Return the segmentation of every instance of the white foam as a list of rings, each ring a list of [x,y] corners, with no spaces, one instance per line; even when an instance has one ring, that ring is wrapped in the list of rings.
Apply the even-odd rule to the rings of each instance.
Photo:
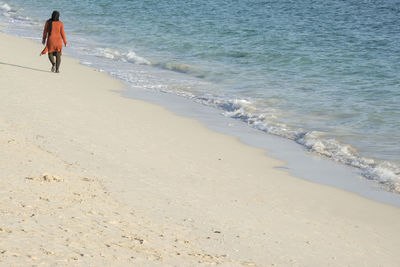
[[[93,64],[91,62],[87,61],[80,61],[81,64],[86,66],[90,66]]]
[[[103,48],[105,49],[100,48],[96,50],[100,51],[99,52],[98,55],[102,56],[109,59],[115,59],[120,57],[120,52],[116,50],[110,49],[112,48]]]
[[[140,65],[153,65],[150,61],[143,57],[138,56],[135,52],[130,50],[128,53],[122,52],[117,49],[109,48],[97,48],[93,49],[89,48],[83,48],[80,50],[83,50],[87,55],[91,55],[108,59],[113,60],[124,62],[127,62]]]
[[[147,65],[151,65],[151,62],[148,60],[142,57],[135,55],[137,54],[133,51],[129,51],[126,55],[127,61],[136,64]]]
[[[5,4],[0,5],[0,9],[1,9],[7,12],[11,11],[12,9],[9,5],[5,3]]]

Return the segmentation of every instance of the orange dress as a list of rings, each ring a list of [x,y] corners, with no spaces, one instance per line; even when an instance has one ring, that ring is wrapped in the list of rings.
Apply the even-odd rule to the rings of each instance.
[[[47,37],[47,42],[46,46],[42,52],[42,54],[57,52],[61,52],[62,54],[63,41],[66,47],[67,43],[65,35],[63,23],[60,21],[53,21],[52,24],[52,31],[50,35],[48,35],[49,21],[47,21],[44,28],[42,42],[43,43],[45,42]]]

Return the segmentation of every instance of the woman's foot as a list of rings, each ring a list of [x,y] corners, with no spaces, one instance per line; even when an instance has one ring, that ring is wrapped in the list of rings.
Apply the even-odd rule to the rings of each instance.
[[[51,69],[51,72],[55,72],[56,71],[56,67],[54,63]]]
[[[58,69],[54,72],[59,73],[60,73],[60,71]]]

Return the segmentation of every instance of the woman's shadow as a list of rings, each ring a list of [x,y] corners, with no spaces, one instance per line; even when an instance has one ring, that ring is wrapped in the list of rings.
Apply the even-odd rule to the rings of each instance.
[[[2,62],[0,62],[0,64],[11,66],[16,67],[27,69],[35,71],[44,72],[49,72],[51,71],[47,71],[40,69],[33,68],[19,65],[6,63]]]

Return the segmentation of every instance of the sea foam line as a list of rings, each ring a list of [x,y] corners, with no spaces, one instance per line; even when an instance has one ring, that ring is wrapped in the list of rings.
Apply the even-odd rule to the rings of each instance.
[[[283,137],[292,140],[306,148],[309,151],[319,155],[350,166],[355,167],[361,170],[361,175],[367,179],[378,183],[383,186],[386,190],[396,193],[400,193],[400,166],[388,161],[383,161],[361,156],[354,147],[344,144],[333,138],[327,139],[323,137],[325,133],[314,131],[307,131],[301,128],[295,129],[283,123],[278,122],[279,117],[278,112],[274,109],[260,111],[253,105],[253,101],[244,99],[225,99],[218,96],[198,96],[191,93],[184,93],[180,92],[179,95],[193,100],[196,102],[222,110],[224,116],[240,120],[252,127],[267,133]],[[160,89],[165,92],[176,93],[167,89]]]

